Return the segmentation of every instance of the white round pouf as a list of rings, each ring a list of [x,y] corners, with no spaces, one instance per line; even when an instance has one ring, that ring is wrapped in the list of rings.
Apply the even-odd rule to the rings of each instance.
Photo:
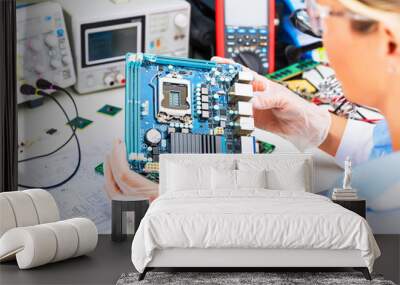
[[[43,226],[48,228],[52,230],[56,236],[57,244],[57,250],[55,256],[51,262],[55,262],[73,257],[78,249],[78,245],[79,241],[78,234],[75,229],[72,225],[64,221],[59,221],[59,222],[44,224]]]
[[[65,220],[65,222],[70,224],[74,226],[77,231],[79,240],[78,248],[74,256],[74,257],[85,254],[95,249],[97,245],[98,238],[98,234],[97,229],[95,225],[91,220],[84,218],[72,218],[74,219]]]
[[[52,195],[48,191],[40,189],[29,189],[22,192],[29,195],[33,202],[39,219],[39,224],[49,223],[59,221],[60,217],[58,207]]]
[[[17,227],[22,227],[36,225],[39,223],[38,217],[35,206],[30,196],[22,191],[15,191],[11,192],[4,192],[0,194],[9,201],[14,213]]]
[[[11,229],[16,227],[16,221],[14,213],[10,203],[7,198],[3,197],[5,196],[0,195],[0,220],[1,218],[0,227],[0,238],[6,232]]]
[[[20,269],[26,269],[39,266],[51,262],[55,255],[57,250],[57,242],[56,237],[52,230],[37,224],[36,226],[14,228],[5,233],[0,240],[0,260],[8,260],[15,256]]]

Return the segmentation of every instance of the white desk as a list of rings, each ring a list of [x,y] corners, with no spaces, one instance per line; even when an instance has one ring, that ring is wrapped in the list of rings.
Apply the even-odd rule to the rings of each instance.
[[[85,216],[91,218],[97,225],[100,233],[110,232],[111,226],[111,214],[110,203],[102,188],[104,183],[103,176],[96,174],[94,169],[99,163],[103,162],[106,155],[110,151],[113,141],[117,138],[123,138],[124,132],[124,109],[114,116],[106,115],[96,112],[106,104],[124,108],[124,89],[115,89],[113,90],[84,95],[78,95],[71,92],[77,103],[80,116],[92,120],[92,124],[81,130],[77,130],[80,142],[82,154],[81,166],[75,177],[67,183],[57,188],[50,190],[59,205],[62,218],[67,218],[73,216]],[[24,146],[20,148],[19,159],[31,156],[46,153],[60,146],[71,134],[71,130],[66,124],[66,120],[60,109],[52,100],[46,99],[43,105],[36,108],[19,107],[18,118],[18,143],[24,142]],[[19,164],[19,183],[35,186],[42,186],[56,183],[69,176],[75,168],[78,157],[76,144],[74,140],[61,151],[47,158]],[[60,93],[55,96],[65,108],[72,119],[75,115],[72,103],[66,95]],[[45,133],[50,127],[58,130],[55,134],[49,135]]]
[[[81,168],[75,177],[63,186],[50,190],[59,205],[62,218],[68,218],[74,216],[85,216],[91,218],[97,225],[100,233],[110,233],[111,227],[110,223],[111,217],[110,202],[103,191],[104,177],[95,173],[94,168],[102,162],[111,149],[113,140],[124,137],[124,88],[84,95],[78,95],[71,91],[79,109],[80,116],[91,120],[94,122],[82,130],[76,130],[81,144],[82,156]],[[59,146],[70,136],[71,132],[61,111],[53,101],[47,99],[42,106],[35,108],[20,107],[18,112],[19,144],[23,141],[24,145],[21,149],[20,159],[49,152]],[[64,149],[51,157],[19,164],[19,182],[37,187],[56,183],[67,177],[73,171],[77,161],[77,152],[75,140]],[[328,189],[338,178],[342,170],[337,166],[331,157],[316,149],[312,151],[315,159],[315,191],[319,192]],[[296,148],[288,142],[277,136],[257,129],[255,133],[257,138],[277,145],[276,152],[298,152]],[[113,117],[96,112],[106,104],[123,107],[123,110]],[[72,103],[66,95],[59,93],[55,96],[67,110],[72,119],[75,115]],[[52,135],[46,134],[46,130],[54,127],[58,131]]]

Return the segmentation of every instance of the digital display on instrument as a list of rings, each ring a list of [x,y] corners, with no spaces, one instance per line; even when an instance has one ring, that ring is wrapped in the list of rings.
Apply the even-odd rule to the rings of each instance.
[[[253,27],[262,26],[266,26],[268,22],[268,0],[230,0],[225,2],[225,24],[228,26],[249,26]]]
[[[128,24],[91,29],[86,30],[86,44],[87,48],[86,53],[86,64],[90,65],[124,59],[126,53],[131,52],[140,52],[141,44],[139,35],[140,33],[140,27],[141,23],[130,23]]]

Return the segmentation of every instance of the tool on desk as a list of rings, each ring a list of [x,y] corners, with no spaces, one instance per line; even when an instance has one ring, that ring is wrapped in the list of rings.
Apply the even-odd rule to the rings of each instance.
[[[73,41],[73,46],[77,76],[75,88],[78,93],[87,93],[125,85],[125,54],[129,52],[148,52],[154,54],[162,54],[187,57],[189,48],[189,31],[190,5],[184,0],[141,0],[118,2],[120,1],[100,0],[83,1],[79,0],[56,0],[62,5],[67,20],[68,30]]]
[[[97,111],[98,112],[106,115],[113,116],[114,116],[119,113],[122,109],[122,108],[116,106],[112,106],[112,105],[107,104]]]
[[[95,170],[95,173],[100,174],[98,175],[104,176],[104,163],[101,163],[97,165],[94,170]]]
[[[54,150],[48,153],[27,158],[18,161],[18,163],[21,163],[34,160],[39,159],[50,156],[56,153],[66,146],[74,137],[77,145],[78,157],[77,165],[74,170],[68,177],[61,181],[51,185],[45,186],[34,186],[23,184],[18,184],[19,187],[28,188],[35,188],[50,189],[58,187],[68,182],[75,176],[79,169],[81,164],[81,151],[79,139],[76,133],[76,127],[70,125],[72,132],[71,136],[60,146]],[[28,84],[23,84],[20,88],[20,94],[31,96],[32,95],[41,96],[53,100],[58,106],[62,111],[68,122],[70,122],[69,116],[64,108],[58,100],[53,96],[47,93],[40,89]],[[79,115],[77,107],[74,100],[71,95],[70,99],[71,98],[75,107],[76,114],[77,118]],[[41,83],[46,84],[48,83],[44,80],[37,85],[41,86]]]
[[[44,78],[51,81],[64,88],[71,86],[75,83],[76,79],[68,36],[66,30],[62,9],[60,4],[52,2],[45,2],[26,6],[18,8],[16,12],[17,18],[17,80],[19,87],[24,84],[28,84],[33,85],[38,78]],[[18,88],[17,100],[18,104],[33,100],[33,98],[20,93]]]
[[[249,0],[245,1],[239,0],[216,0],[216,45],[217,55],[223,57],[231,58],[237,62],[242,64],[261,74],[273,72],[275,63],[275,1],[269,0]]]
[[[51,135],[55,134],[57,131],[58,130],[54,128],[50,128],[50,129],[46,131],[46,134]]]
[[[83,129],[90,125],[93,121],[90,120],[82,117],[76,116],[78,117],[76,117],[68,122],[67,124],[72,126],[77,129]]]

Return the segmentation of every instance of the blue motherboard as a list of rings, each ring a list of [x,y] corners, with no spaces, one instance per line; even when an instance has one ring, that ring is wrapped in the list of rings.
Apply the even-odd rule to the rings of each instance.
[[[252,97],[252,74],[243,70],[240,64],[218,64],[211,61],[177,58],[138,53],[126,55],[126,66],[125,139],[126,143],[128,160],[133,170],[144,175],[158,173],[159,155],[163,153],[254,153],[256,148],[255,139],[250,135],[254,129],[254,122],[251,103],[249,101]]]

